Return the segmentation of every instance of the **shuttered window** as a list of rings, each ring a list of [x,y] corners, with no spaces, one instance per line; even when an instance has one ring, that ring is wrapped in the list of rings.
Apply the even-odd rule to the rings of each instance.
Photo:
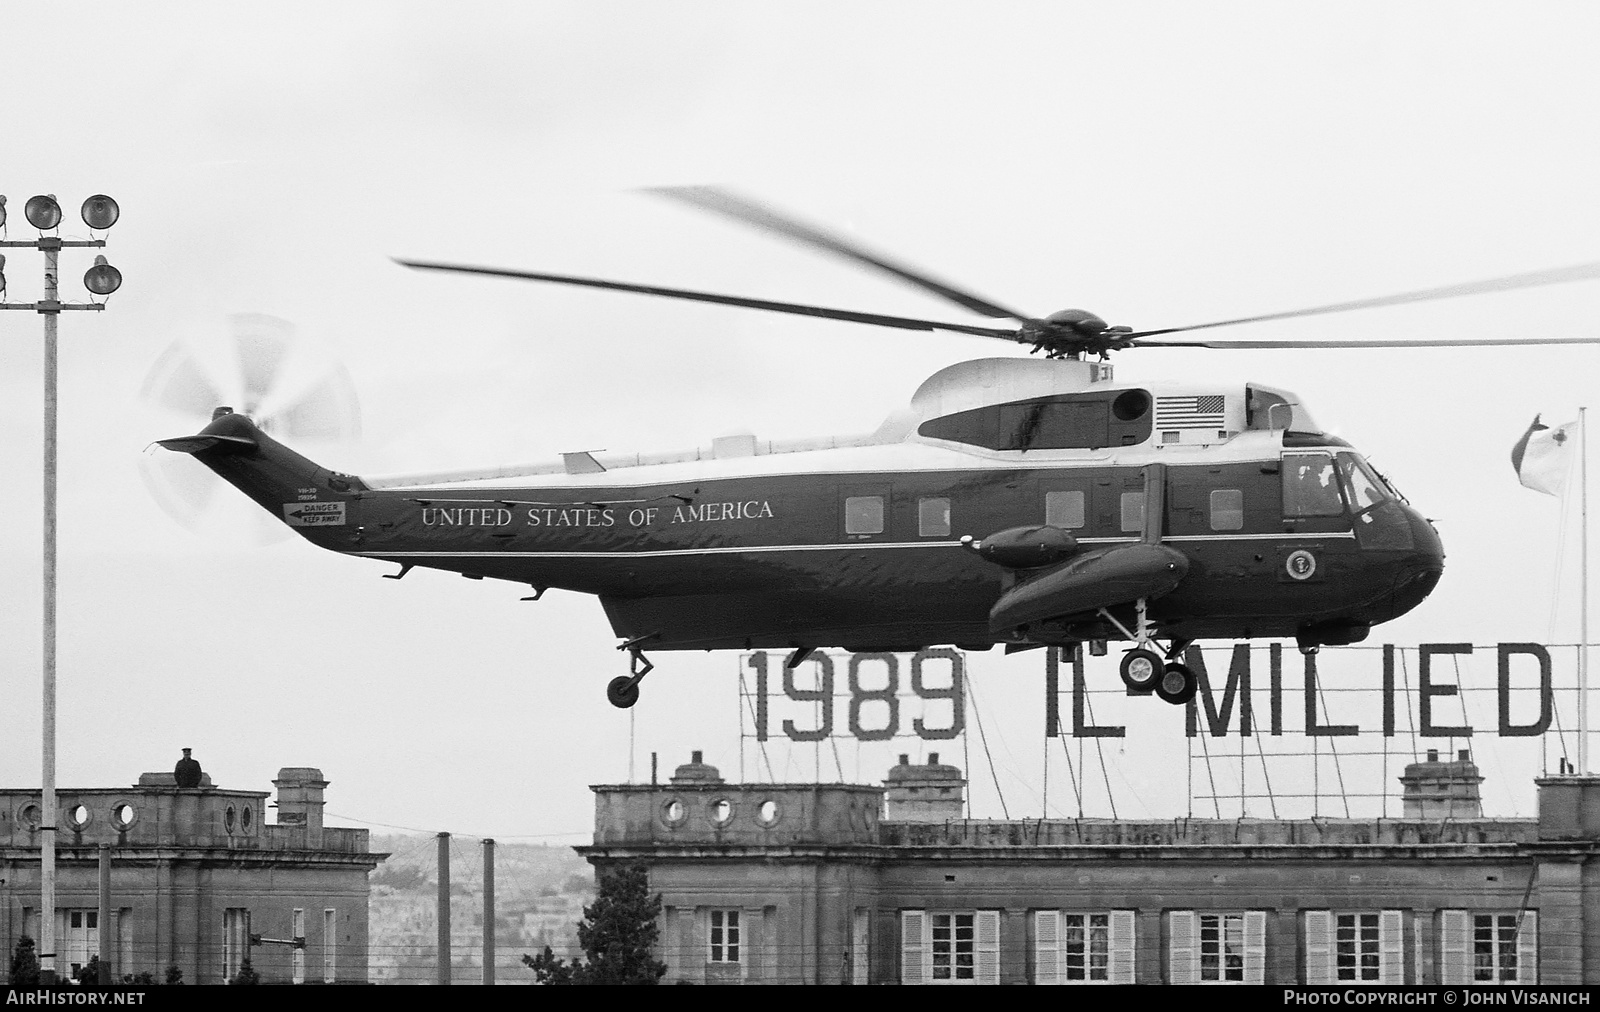
[[[953,912],[901,911],[902,949],[901,981],[906,984],[999,984],[999,952],[1000,914],[997,910]]]
[[[901,983],[910,985],[927,983],[929,979],[928,965],[927,918],[925,911],[917,910],[901,911]]]
[[[1403,916],[1400,910],[1374,912],[1307,911],[1304,916],[1305,950],[1305,984],[1359,983],[1388,985],[1404,983]]]
[[[1133,954],[1134,912],[1129,910],[1094,913],[1078,913],[1050,910],[1035,912],[1035,984],[1099,983],[1133,983]]]
[[[1537,984],[1537,913],[1532,911],[1471,912],[1463,910],[1445,910],[1440,912],[1440,982],[1444,984]]]
[[[1263,983],[1266,957],[1265,911],[1248,911],[1240,913],[1197,913],[1193,911],[1170,911],[1169,916],[1169,982],[1176,984],[1209,983]]]

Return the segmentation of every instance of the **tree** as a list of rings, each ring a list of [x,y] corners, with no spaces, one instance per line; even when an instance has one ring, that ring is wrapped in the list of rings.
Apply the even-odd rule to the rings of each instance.
[[[17,942],[10,965],[9,982],[12,987],[33,987],[39,985],[40,965],[35,949],[35,942],[30,936],[22,935]]]
[[[183,978],[183,970],[175,964],[167,966],[165,973],[164,983],[167,985],[181,985],[184,983]]]
[[[250,958],[245,958],[236,974],[228,983],[236,985],[260,985],[260,975],[254,970]]]
[[[666,971],[665,964],[653,958],[653,947],[660,935],[657,920],[662,906],[660,894],[649,894],[647,870],[642,865],[623,866],[601,874],[595,904],[584,907],[584,920],[577,925],[578,938],[588,961],[573,960],[571,964],[556,957],[548,946],[537,956],[523,955],[523,963],[533,969],[539,984],[656,984]]]

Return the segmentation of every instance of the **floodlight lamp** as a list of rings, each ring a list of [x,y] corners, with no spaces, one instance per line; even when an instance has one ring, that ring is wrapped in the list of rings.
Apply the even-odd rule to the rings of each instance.
[[[59,225],[62,215],[59,205],[53,195],[36,195],[28,200],[25,205],[25,217],[36,228],[42,230],[51,230]]]
[[[117,222],[120,212],[118,204],[109,196],[102,194],[97,194],[85,199],[81,209],[82,220],[93,230],[107,230]]]
[[[122,276],[119,270],[107,263],[105,256],[96,256],[95,265],[88,270],[84,276],[84,285],[93,295],[107,296],[116,291],[122,283]]]

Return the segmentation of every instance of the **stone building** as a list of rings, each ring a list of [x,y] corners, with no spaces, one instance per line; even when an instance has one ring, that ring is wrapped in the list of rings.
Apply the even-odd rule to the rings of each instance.
[[[220,789],[195,768],[200,786],[180,788],[175,773],[145,773],[129,788],[58,789],[55,937],[58,975],[71,978],[95,954],[110,962],[113,980],[146,972],[160,982],[171,965],[182,971],[184,983],[223,983],[232,977],[246,957],[265,982],[366,983],[368,875],[386,855],[368,852],[368,831],[323,825],[325,781],[316,768],[289,767],[278,772],[275,823],[266,822],[269,792]],[[21,935],[39,938],[41,794],[38,790],[0,789],[0,935],[9,954]],[[101,848],[108,848],[110,863],[109,923],[100,924],[98,863]]]
[[[664,899],[659,956],[670,966],[666,981],[769,983],[1581,983],[1600,974],[1600,776],[1540,779],[1537,819],[1485,819],[1477,802],[1478,770],[1468,757],[1411,764],[1404,773],[1405,813],[1400,819],[1228,820],[963,820],[960,769],[937,763],[895,766],[884,787],[837,784],[728,784],[697,756],[665,785],[597,785],[594,843],[577,849],[598,868],[640,861]]]

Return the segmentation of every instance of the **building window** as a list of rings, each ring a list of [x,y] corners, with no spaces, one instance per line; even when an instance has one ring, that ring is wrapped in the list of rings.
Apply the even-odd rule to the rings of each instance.
[[[711,910],[710,915],[710,961],[714,963],[739,963],[741,959],[740,954],[741,943],[740,910]]]
[[[56,943],[57,953],[56,966],[63,976],[76,979],[91,957],[100,951],[98,909],[58,909],[56,917]]]
[[[1241,530],[1244,524],[1243,490],[1231,489],[1215,489],[1210,494],[1210,528],[1215,531],[1224,531]]]
[[[1440,913],[1441,984],[1537,984],[1537,914],[1531,911],[1471,912],[1460,910],[1445,910]]]
[[[1133,983],[1134,916],[1132,911],[1112,911],[1100,913],[1078,913],[1053,911],[1035,912],[1036,984],[1072,983]]]
[[[902,983],[959,984],[998,984],[999,910],[957,912],[902,911]]]
[[[1242,915],[1201,915],[1199,919],[1200,941],[1200,981],[1244,981],[1244,928]]]
[[[1085,525],[1085,493],[1081,491],[1052,491],[1046,493],[1045,521],[1048,525],[1066,529],[1079,529]]]
[[[305,981],[306,955],[304,947],[294,947],[291,951],[291,961],[292,983],[302,985]],[[295,908],[292,912],[290,937],[303,941],[305,934],[305,909]]]
[[[334,983],[337,979],[336,946],[337,938],[337,916],[335,908],[326,908],[323,912],[323,983]]]
[[[922,498],[918,500],[919,536],[927,537],[936,536],[949,536],[951,532],[950,498]]]
[[[239,971],[243,962],[248,956],[249,911],[245,908],[226,908],[223,913],[223,982],[230,981]]]
[[[931,937],[931,976],[934,981],[972,981],[975,977],[975,913],[937,913],[930,915]]]
[[[1263,983],[1265,963],[1265,912],[1249,911],[1238,913],[1197,913],[1193,911],[1172,911],[1170,915],[1169,978],[1175,984],[1212,983]]]
[[[869,984],[870,962],[870,935],[871,911],[863,908],[854,910],[852,928],[851,971],[851,983],[858,985]]]
[[[1109,914],[1064,914],[1063,919],[1062,952],[1063,978],[1070,981],[1109,980]]]
[[[867,535],[883,533],[884,527],[883,496],[859,496],[845,498],[845,531],[847,535]]]
[[[1475,914],[1472,919],[1473,933],[1472,944],[1473,982],[1478,983],[1518,983],[1517,949],[1518,919],[1515,914]]]
[[[1395,985],[1404,983],[1403,948],[1403,913],[1397,910],[1376,912],[1345,912],[1309,911],[1305,912],[1306,984],[1357,983]]]

